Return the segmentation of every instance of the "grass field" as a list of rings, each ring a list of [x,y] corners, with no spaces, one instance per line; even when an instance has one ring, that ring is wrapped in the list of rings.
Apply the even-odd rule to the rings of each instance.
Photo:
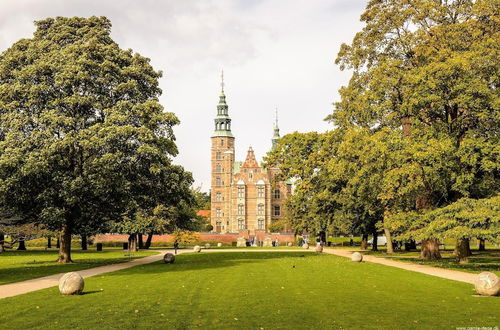
[[[0,254],[0,285],[60,273],[81,270],[101,266],[106,264],[110,264],[128,261],[130,259],[154,254],[157,252],[143,251],[137,252],[130,255],[122,250],[105,250],[100,252],[92,251],[72,251],[73,264],[59,264],[55,261],[58,255],[58,251],[43,251],[29,250],[27,251],[8,251]]]
[[[373,255],[378,257],[382,257],[394,260],[414,263],[421,264],[443,268],[456,270],[473,273],[478,273],[486,271],[495,273],[500,277],[500,250],[473,251],[473,256],[469,257],[468,263],[458,263],[451,249],[446,251],[441,251],[442,260],[430,261],[420,260],[419,257],[420,252],[410,252],[400,251],[393,254],[387,254],[383,251],[374,252],[372,251],[363,251],[362,253]]]
[[[56,329],[79,328],[111,328],[190,329],[194,328],[225,329],[318,329],[343,328],[351,329],[368,328],[391,329],[454,329],[458,327],[493,327],[499,325],[500,297],[474,297],[471,285],[371,263],[352,263],[346,258],[302,252],[247,253],[243,252],[180,254],[173,266],[158,262],[86,279],[85,294],[78,296],[60,296],[57,287],[0,300],[0,324],[5,328],[44,328]]]

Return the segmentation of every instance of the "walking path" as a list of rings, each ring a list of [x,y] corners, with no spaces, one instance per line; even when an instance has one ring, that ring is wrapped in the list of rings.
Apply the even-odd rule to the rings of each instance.
[[[434,276],[457,281],[473,284],[478,274],[476,274],[453,270],[430,266],[391,260],[385,258],[381,258],[369,255],[363,255],[363,261],[365,261],[408,270]],[[337,249],[331,249],[325,248],[323,252],[327,253],[350,258],[353,251]]]
[[[473,284],[477,274],[468,273],[429,266],[402,262],[380,258],[368,255],[363,255],[363,261],[365,261],[408,270],[452,280]],[[59,279],[66,273],[57,274],[10,284],[0,285],[0,299],[48,288],[58,285]],[[172,250],[156,250],[159,254],[138,259],[123,263],[109,265],[78,271],[79,274],[84,278],[124,269],[139,265],[152,263],[161,260],[166,253],[172,252]],[[306,250],[296,249],[211,249],[209,250],[203,250],[204,253],[209,252],[310,252],[314,252],[314,249]],[[352,251],[347,250],[324,248],[324,252],[330,254],[351,258]],[[178,250],[177,254],[192,252],[191,248],[190,249]]]

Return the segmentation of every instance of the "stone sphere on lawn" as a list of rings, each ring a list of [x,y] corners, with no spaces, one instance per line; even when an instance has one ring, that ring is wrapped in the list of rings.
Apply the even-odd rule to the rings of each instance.
[[[309,249],[309,245],[306,243],[301,246],[305,249]]]
[[[65,295],[69,295],[82,294],[84,287],[84,281],[83,277],[79,274],[75,272],[70,272],[65,274],[60,278],[59,283],[59,289],[61,294]]]
[[[170,253],[166,253],[163,258],[164,263],[169,264],[173,264],[175,260],[175,258],[174,254]]]
[[[211,245],[208,243],[205,244],[205,249],[210,249]]]
[[[315,247],[315,251],[319,253],[323,252],[323,246],[321,244],[317,244],[316,249]]]
[[[197,245],[196,246],[195,245],[193,249],[194,251],[195,252],[201,252],[201,247]]]
[[[290,247],[294,244],[292,242],[288,242],[287,245],[289,247]]]
[[[363,256],[362,254],[358,252],[353,252],[351,256],[351,260],[355,262],[361,262],[363,260]]]
[[[217,247],[222,247],[222,243],[220,241],[218,244],[217,242]]]
[[[500,288],[500,281],[499,277],[495,274],[490,272],[481,272],[477,277],[474,283],[476,292],[481,295],[490,296],[495,296],[499,294]]]

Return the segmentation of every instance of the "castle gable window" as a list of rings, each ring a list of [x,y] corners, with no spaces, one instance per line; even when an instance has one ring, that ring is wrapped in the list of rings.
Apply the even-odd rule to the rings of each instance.
[[[220,177],[216,177],[216,186],[222,186],[222,181]]]
[[[238,187],[238,198],[244,198],[245,194],[245,188],[243,187]]]
[[[258,204],[257,214],[260,215],[264,215],[264,204]]]
[[[274,199],[278,200],[281,199],[281,193],[280,189],[275,189],[274,192]]]
[[[280,216],[281,214],[281,207],[279,205],[275,205],[273,208],[273,215],[276,216]]]
[[[242,219],[238,219],[238,229],[240,230],[244,230],[245,228],[245,221]]]
[[[265,187],[263,186],[258,186],[257,196],[260,198],[263,198],[265,193],[265,189],[264,191]]]
[[[244,204],[238,204],[238,215],[244,215]]]
[[[220,152],[216,152],[216,160],[222,160],[222,153]]]
[[[217,192],[216,195],[216,201],[218,202],[222,201],[222,194],[221,192]]]
[[[217,208],[216,211],[216,215],[217,217],[221,217],[222,215],[222,210],[219,208]]]
[[[258,229],[260,230],[264,230],[265,228],[265,223],[264,219],[258,219]]]

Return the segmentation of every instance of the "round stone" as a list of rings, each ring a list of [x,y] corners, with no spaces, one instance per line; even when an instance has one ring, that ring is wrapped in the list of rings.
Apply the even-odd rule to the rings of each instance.
[[[173,264],[175,260],[175,258],[174,254],[168,253],[166,253],[163,258],[164,263],[169,264]]]
[[[476,292],[481,295],[490,296],[495,296],[499,294],[500,288],[500,281],[499,277],[495,274],[490,272],[481,272],[477,277],[474,283]]]
[[[362,254],[358,252],[353,252],[351,256],[351,260],[355,262],[361,262],[363,260],[363,256]]]
[[[309,249],[309,245],[306,243],[301,246],[305,249]]]
[[[217,245],[217,247],[222,247],[222,243],[220,241]]]
[[[70,272],[65,274],[60,278],[59,283],[59,289],[61,294],[65,295],[69,295],[82,294],[84,287],[84,281],[83,277],[79,274],[75,272]]]
[[[208,243],[205,244],[205,249],[210,249],[211,245]]]
[[[196,246],[195,245],[193,249],[194,251],[195,252],[200,252],[201,251],[201,247],[197,245]]]
[[[287,245],[289,247],[290,247],[294,244],[292,242],[288,242]]]
[[[315,251],[319,253],[323,252],[323,246],[321,244],[317,244],[316,249],[315,247]]]

